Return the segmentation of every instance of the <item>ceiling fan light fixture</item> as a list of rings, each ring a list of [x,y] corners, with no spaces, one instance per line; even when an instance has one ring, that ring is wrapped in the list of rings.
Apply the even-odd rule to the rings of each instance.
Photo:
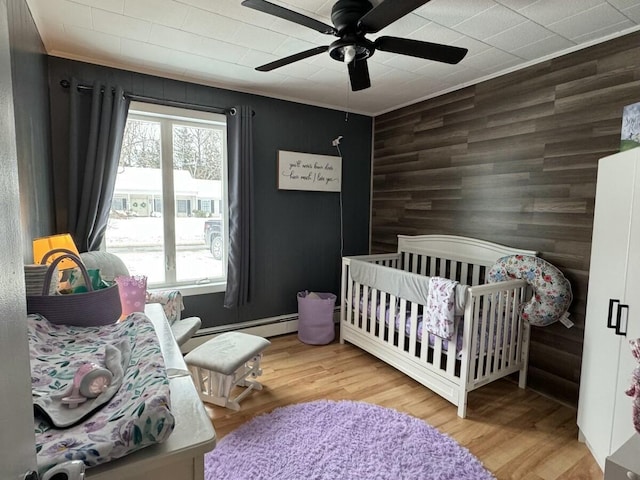
[[[355,46],[351,45],[348,45],[344,47],[343,46],[344,63],[347,64],[351,63],[356,57],[356,50]]]
[[[333,59],[350,65],[354,60],[359,61],[369,58],[374,53],[375,47],[373,43],[363,38],[352,36],[339,39],[333,42],[329,47],[329,54]]]

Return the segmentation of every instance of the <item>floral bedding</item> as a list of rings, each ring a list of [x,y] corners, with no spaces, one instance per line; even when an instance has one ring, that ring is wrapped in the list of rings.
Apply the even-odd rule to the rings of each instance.
[[[162,442],[168,438],[176,424],[170,409],[170,390],[163,357],[153,324],[143,313],[133,313],[122,322],[111,325],[96,327],[85,327],[53,325],[40,315],[28,315],[33,398],[60,393],[68,389],[79,365],[88,361],[104,365],[105,346],[128,339],[131,349],[131,356],[119,390],[107,403],[74,426],[62,429],[55,428],[48,419],[36,410],[35,425],[37,459],[39,472],[43,473],[56,464],[69,460],[82,460],[89,467],[98,465],[120,457],[149,445]]]

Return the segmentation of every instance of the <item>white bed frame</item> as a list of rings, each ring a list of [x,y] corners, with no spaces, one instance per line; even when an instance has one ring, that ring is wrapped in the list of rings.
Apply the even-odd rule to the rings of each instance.
[[[340,343],[348,342],[361,348],[408,375],[458,407],[458,416],[465,418],[468,392],[512,373],[519,372],[519,387],[525,389],[529,348],[530,326],[519,317],[520,305],[531,297],[526,281],[516,280],[485,284],[486,271],[501,257],[515,254],[536,255],[534,251],[516,249],[472,238],[444,235],[405,236],[398,235],[398,253],[343,257],[342,270],[340,327]],[[350,263],[353,258],[422,275],[446,277],[471,286],[467,291],[464,314],[463,344],[459,359],[443,350],[443,340],[436,336],[433,347],[423,348],[417,337],[417,318],[420,304],[353,281],[350,274]],[[376,319],[376,307],[367,307],[368,298],[371,304],[399,304],[399,327],[396,332],[394,319],[389,320],[387,327]],[[496,337],[501,339],[500,344],[485,340],[485,335],[470,335],[480,329],[493,339],[497,332],[508,332]],[[411,322],[409,336],[403,334],[407,321]],[[352,305],[350,299],[364,299],[362,307],[356,300]],[[458,325],[451,341],[455,345]]]

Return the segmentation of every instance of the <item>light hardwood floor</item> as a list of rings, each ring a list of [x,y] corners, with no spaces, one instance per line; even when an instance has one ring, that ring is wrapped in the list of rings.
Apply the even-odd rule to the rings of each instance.
[[[273,342],[265,352],[263,362],[262,391],[253,392],[242,403],[242,409],[239,413],[210,405],[206,406],[219,440],[243,423],[258,415],[282,406],[319,399],[352,400],[368,402],[395,409],[422,419],[455,439],[477,456],[498,479],[602,479],[602,473],[585,446],[577,440],[576,411],[529,390],[520,390],[516,384],[506,380],[500,380],[470,393],[468,403],[468,416],[464,420],[457,417],[455,407],[416,382],[367,353],[349,344],[341,345],[337,342],[323,346],[312,346],[301,343],[294,334],[269,339]]]

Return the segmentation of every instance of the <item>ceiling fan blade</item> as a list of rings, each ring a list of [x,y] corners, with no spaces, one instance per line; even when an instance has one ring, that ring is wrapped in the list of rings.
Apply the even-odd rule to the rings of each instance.
[[[359,21],[359,25],[365,33],[376,33],[400,18],[406,15],[424,4],[428,3],[431,0],[384,0],[366,13]]]
[[[335,35],[337,32],[335,28],[319,21],[296,12],[266,1],[264,0],[242,0],[242,5],[289,21],[296,23],[315,30],[324,34],[331,34]]]
[[[283,58],[255,68],[256,70],[265,72],[270,71],[275,69],[295,62],[327,51],[329,47],[327,46],[321,46],[308,50]]]
[[[457,64],[464,58],[468,51],[467,49],[453,46],[396,37],[383,36],[376,39],[374,43],[376,49],[384,51],[416,57],[452,64]]]
[[[370,87],[371,85],[368,67],[366,59],[361,60],[354,60],[348,64],[348,69],[352,91],[357,91],[366,89]]]

